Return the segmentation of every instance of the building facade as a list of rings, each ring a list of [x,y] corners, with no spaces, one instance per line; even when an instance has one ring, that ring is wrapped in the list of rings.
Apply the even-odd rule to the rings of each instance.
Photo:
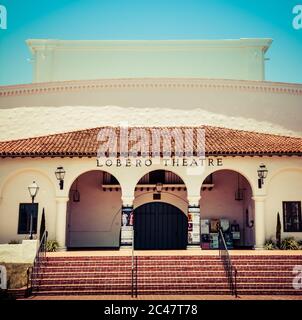
[[[38,235],[43,207],[49,238],[58,240],[60,248],[119,248],[133,243],[137,249],[157,249],[214,248],[217,220],[231,232],[230,248],[262,248],[266,239],[275,238],[278,212],[281,218],[281,236],[302,239],[301,203],[302,199],[302,149],[301,110],[302,84],[264,82],[264,55],[271,43],[269,39],[242,39],[233,41],[111,42],[64,42],[49,40],[29,40],[28,44],[34,56],[34,84],[0,87],[1,127],[0,158],[0,242],[5,243],[15,239],[25,239],[33,213],[35,231]],[[127,138],[127,155],[120,154],[118,146],[113,155],[98,156],[99,146],[118,145],[124,131]],[[165,156],[161,147],[157,157],[150,153],[156,141],[152,133],[159,137],[160,147],[168,136],[172,154]],[[30,202],[27,186],[34,181],[40,186],[33,206]],[[183,147],[186,140],[192,141],[192,154],[178,156],[177,147]],[[63,186],[59,185],[55,172],[62,167],[65,172]],[[204,141],[204,153],[198,153]],[[263,178],[258,170],[265,170]]]

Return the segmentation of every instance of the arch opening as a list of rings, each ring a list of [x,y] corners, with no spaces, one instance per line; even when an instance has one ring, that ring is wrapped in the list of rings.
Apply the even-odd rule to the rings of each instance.
[[[83,248],[119,248],[120,244],[120,232],[121,210],[122,205],[121,196],[122,194],[120,185],[118,181],[114,176],[107,172],[99,170],[93,170],[84,173],[77,177],[70,187],[69,194],[69,202],[67,208],[67,245],[68,249]]]
[[[155,170],[147,173],[139,180],[135,188],[134,211],[134,248],[142,250],[147,249],[159,250],[186,249],[188,238],[188,219],[187,214],[188,210],[187,191],[185,183],[178,175],[171,171],[163,170]]]
[[[253,248],[255,243],[254,220],[254,202],[252,199],[252,189],[250,184],[246,178],[238,172],[233,170],[217,170],[207,177],[204,181],[201,190],[200,208],[201,222],[201,247],[204,249],[218,249],[218,239],[217,222],[219,222],[224,232],[225,239],[229,249],[249,249]]]
[[[134,210],[134,248],[138,250],[173,250],[186,249],[187,244],[188,222],[187,216],[178,208],[168,203],[162,202],[151,202],[149,203],[145,203]]]

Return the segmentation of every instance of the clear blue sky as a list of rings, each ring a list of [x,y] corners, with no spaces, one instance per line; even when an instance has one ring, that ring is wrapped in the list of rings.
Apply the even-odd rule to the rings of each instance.
[[[170,0],[35,0],[0,0],[0,4],[5,5],[8,12],[8,30],[0,30],[0,85],[31,82],[31,65],[29,61],[30,55],[24,41],[29,38],[82,39],[216,39],[248,37],[266,37],[273,38],[274,42],[267,55],[270,60],[266,62],[266,79],[271,81],[294,82],[302,83],[302,29],[296,31],[292,26],[293,15],[292,10],[296,4],[302,4],[302,0]]]

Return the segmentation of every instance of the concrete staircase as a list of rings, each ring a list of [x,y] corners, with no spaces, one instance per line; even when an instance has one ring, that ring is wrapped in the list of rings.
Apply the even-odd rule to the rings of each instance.
[[[113,256],[79,257],[48,257],[46,262],[37,275],[37,287],[32,294],[37,295],[131,295],[131,257]],[[216,255],[197,255],[193,256],[141,256],[137,258],[138,295],[229,295],[230,293],[224,269],[220,258]],[[302,289],[295,290],[292,283],[295,276],[292,269],[297,265],[302,265],[302,255],[240,255],[232,256],[232,261],[238,272],[237,281],[238,295],[302,295]]]

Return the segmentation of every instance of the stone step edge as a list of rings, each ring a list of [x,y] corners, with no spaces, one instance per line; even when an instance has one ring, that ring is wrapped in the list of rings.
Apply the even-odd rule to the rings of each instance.
[[[251,275],[248,274],[251,272],[258,272],[256,271],[251,271],[239,272],[241,273],[236,275],[239,277],[259,277],[265,277],[280,277],[279,273],[287,273],[284,275],[280,275],[283,277],[289,277],[289,275],[293,276],[291,271],[283,271],[279,270],[277,271],[272,273],[271,271],[262,271],[257,273],[257,276]],[[223,270],[221,271],[194,271],[195,274],[196,272],[199,276],[207,277],[218,276],[216,275],[220,273],[224,275],[225,275],[225,271]],[[121,273],[113,272],[96,272],[92,271],[90,272],[76,272],[77,275],[88,276],[86,275],[95,274],[99,274],[103,276],[106,275],[119,275],[124,273],[120,272]],[[45,272],[41,273],[33,273],[33,275],[38,276],[42,275],[49,276],[49,275],[58,276],[71,275],[75,273],[73,272],[57,272],[53,273],[49,272]],[[143,277],[145,276],[149,276],[151,272],[147,271],[138,271],[138,275]],[[166,273],[167,272],[163,270],[161,271],[156,271],[151,275],[161,276],[158,274],[163,274],[164,277]],[[183,274],[174,277],[182,277],[185,275]],[[205,273],[207,274],[211,273],[211,275],[202,275]],[[128,275],[131,275],[130,271]],[[187,277],[185,278],[189,277],[191,276],[185,276]],[[268,275],[268,274],[272,274],[273,275]]]
[[[119,272],[113,271],[93,271],[95,270],[87,271],[77,271],[71,270],[67,271],[66,269],[65,271],[59,270],[61,271],[43,272],[34,273],[34,275],[72,275],[70,274],[83,275],[96,274],[105,275],[110,274],[119,275],[124,273],[123,271]],[[241,275],[248,275],[252,273],[256,273],[260,276],[276,275],[284,274],[284,276],[292,274],[292,270],[267,270],[263,271],[255,270],[238,270],[237,274]],[[184,270],[182,275],[178,275],[181,276],[193,273],[202,276],[208,274],[215,276],[217,274],[225,274],[225,269],[219,270]],[[141,275],[146,275],[155,274],[160,275],[168,273],[166,270],[148,270],[150,271],[142,270],[137,270],[137,273]],[[126,271],[131,275],[131,269]]]
[[[212,276],[205,276],[201,278],[202,277],[194,276],[188,276],[184,277],[178,276],[164,276],[166,277],[162,277],[166,280],[170,280],[175,279],[173,280],[180,279],[188,280],[191,279],[221,279],[226,279],[226,276],[220,276],[216,277]],[[77,280],[93,280],[106,279],[107,282],[107,280],[116,279],[120,280],[132,278],[130,273],[128,277],[121,277],[115,278],[117,277],[106,277],[102,278],[98,277],[70,278],[68,278],[68,281]],[[244,279],[250,279],[248,278],[257,279],[263,279],[261,278],[270,279],[280,279],[280,277],[276,276],[263,277],[253,276],[237,276],[237,280]],[[61,282],[62,278],[47,278],[41,277],[43,278],[38,278],[35,280],[42,280],[53,281],[57,280]],[[293,279],[293,276],[282,276],[282,279]],[[147,279],[158,278],[163,278],[161,277],[147,277]],[[138,276],[138,279],[146,279],[146,277]]]
[[[132,266],[130,263],[128,264],[118,264],[114,265],[106,264],[46,264],[40,266],[44,268],[51,267],[99,267],[122,268],[128,268]],[[213,264],[202,264],[198,263],[194,264],[188,264],[184,263],[180,264],[169,264],[165,263],[161,264],[145,264],[137,263],[137,266],[140,267],[181,267],[185,266],[192,267],[219,267],[223,265],[222,261],[221,263]],[[302,261],[298,263],[276,264],[239,264],[233,263],[234,266],[241,267],[280,267],[280,266],[285,267],[290,267],[298,265],[302,265]]]
[[[124,263],[131,262],[131,256],[127,259],[87,259],[51,259],[47,258],[48,263],[49,262],[56,263],[67,262],[65,263],[80,262],[87,262],[85,263],[92,262],[106,262],[115,263],[122,262]],[[145,262],[156,262],[160,261],[165,262],[216,262],[223,260],[221,258],[209,259],[160,259],[162,258],[154,259],[143,259],[142,257],[138,257],[138,261]],[[252,262],[258,261],[256,262],[278,261],[280,261],[284,262],[291,261],[295,262],[298,260],[302,261],[302,254],[301,256],[294,258],[290,257],[286,258],[270,259],[272,258],[254,259],[255,258],[247,259],[239,259],[237,258],[235,259],[231,257],[232,262],[233,261]]]
[[[46,259],[55,260],[71,260],[75,259],[90,260],[97,260],[101,259],[106,260],[124,260],[133,258],[131,252],[127,255],[122,256],[116,255],[107,256],[99,255],[68,255],[68,251],[66,255],[56,256],[47,254]],[[193,259],[191,260],[198,259],[202,260],[211,259],[220,259],[219,253],[215,254],[208,254],[186,255],[175,254],[173,255],[149,255],[145,254],[143,255],[137,254],[137,251],[134,251],[134,256],[143,259],[147,260],[158,259]],[[294,250],[289,250],[286,252],[291,252],[290,254],[286,253],[285,254],[286,250],[283,250],[284,254],[275,255],[271,254],[253,254],[247,255],[233,254],[229,251],[231,258],[238,259],[286,259],[288,256],[290,259],[301,258],[302,254],[302,250],[298,250],[293,254]],[[145,253],[148,251],[147,249]]]
[[[163,292],[156,289],[152,290],[148,289],[149,290],[139,290],[137,295],[144,295],[144,293],[147,295],[157,294],[158,295],[173,295],[177,294],[177,292],[181,292],[182,294],[186,294],[190,295],[194,294],[198,294],[198,292],[204,292],[204,295],[214,294],[215,295],[221,295],[223,294],[230,295],[230,289],[208,290],[191,289],[187,290],[176,290],[175,294],[175,290],[166,290]],[[48,291],[38,292],[34,291],[33,294],[36,295],[58,295],[56,296],[64,295],[68,295],[72,296],[76,295],[80,296],[81,294],[102,295],[113,295],[113,292],[102,291],[92,290],[94,291],[85,290],[74,292],[74,293],[66,291],[59,290],[57,291]],[[293,289],[284,289],[280,290],[272,289],[265,289],[265,292],[270,292],[275,294],[272,295],[302,295],[302,292],[298,292]],[[269,295],[262,292],[254,289],[240,289],[237,293],[243,295],[247,293],[254,295]],[[124,291],[126,290],[120,290],[115,293],[121,295],[123,294],[128,295],[131,294],[130,290]]]
[[[62,287],[62,286],[70,288],[74,287],[89,286],[108,286],[110,285],[106,283],[101,284],[65,284],[67,285],[59,284],[54,285],[52,284],[45,284],[39,285],[39,288],[47,288],[47,287],[51,288],[58,287]],[[285,285],[289,285],[289,283],[278,282],[276,283],[257,283],[251,282],[253,283],[246,282],[248,283],[243,283],[245,287],[249,285],[258,286],[276,285],[280,286]],[[218,285],[217,283],[206,283],[206,282],[201,284],[199,283],[195,283],[185,284],[189,286],[194,285],[196,285],[209,286]],[[113,283],[109,286],[113,286],[117,287],[120,286],[131,285],[131,283],[127,284]],[[149,284],[143,284],[145,285],[154,286],[158,286],[160,285],[164,286],[167,284],[160,282],[158,285],[155,281],[155,283]],[[181,284],[177,283],[169,283],[169,286],[178,286]],[[224,283],[219,283],[219,284],[228,285],[227,281]],[[301,292],[302,294],[302,289]]]

